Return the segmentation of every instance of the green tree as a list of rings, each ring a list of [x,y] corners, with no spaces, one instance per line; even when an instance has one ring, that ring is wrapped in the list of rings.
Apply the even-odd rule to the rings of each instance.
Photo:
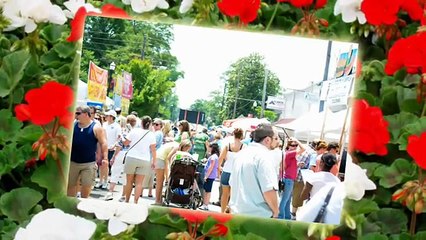
[[[223,109],[224,113],[222,114],[227,118],[237,117],[241,115],[246,116],[251,113],[254,113],[253,102],[262,103],[263,87],[266,75],[267,86],[266,84],[266,96],[274,96],[278,93],[280,88],[279,85],[280,81],[276,75],[268,69],[263,61],[264,57],[257,53],[251,53],[248,57],[244,57],[238,60],[230,66],[228,70],[223,74],[226,81],[225,103]],[[268,119],[272,121],[276,119]],[[234,105],[235,107],[235,115],[234,112]]]
[[[160,116],[164,117],[171,114],[166,108],[160,108],[160,105],[165,102],[166,99],[172,95],[172,89],[175,85],[175,83],[168,80],[170,73],[168,70],[158,69],[154,69],[150,61],[138,59],[132,59],[128,65],[118,65],[117,71],[121,72],[123,70],[131,72],[134,88],[133,98],[130,103],[130,111],[136,110],[141,115],[148,115],[152,117]]]
[[[212,91],[209,95],[209,99],[198,99],[190,106],[190,110],[196,111],[200,111],[205,112],[206,116],[206,124],[210,126],[213,125],[221,125],[224,119],[223,110],[222,112],[223,93],[218,90],[214,90],[216,91]]]
[[[86,48],[83,48],[82,51],[82,56],[80,64],[80,71],[79,75],[81,80],[85,82],[87,82],[88,78],[88,69],[90,61],[94,62],[97,66],[98,65],[100,64],[99,60],[95,58],[94,53],[94,52]]]

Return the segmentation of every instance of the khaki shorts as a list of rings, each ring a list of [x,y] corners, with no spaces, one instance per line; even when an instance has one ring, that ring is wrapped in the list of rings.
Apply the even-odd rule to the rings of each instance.
[[[296,208],[301,207],[303,204],[303,202],[300,197],[301,192],[302,192],[305,185],[303,181],[297,182],[299,181],[294,181],[293,193],[292,202],[292,206]]]
[[[122,171],[126,174],[130,174],[143,175],[145,176],[150,173],[151,169],[151,166],[150,161],[143,160],[131,157],[126,157],[124,165],[124,170]]]
[[[69,177],[68,181],[68,185],[72,187],[79,185],[78,180],[80,176],[80,181],[82,186],[93,186],[95,181],[97,168],[96,163],[97,162],[83,163],[76,163],[72,161],[70,163]]]
[[[165,167],[165,160],[157,158],[156,161],[155,169],[157,170],[158,169],[163,169],[164,171]]]

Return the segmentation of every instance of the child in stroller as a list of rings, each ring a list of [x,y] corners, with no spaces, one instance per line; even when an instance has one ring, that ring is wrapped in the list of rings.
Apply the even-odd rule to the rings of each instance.
[[[172,164],[170,170],[170,172],[167,189],[166,189],[164,201],[168,207],[172,203],[180,206],[188,208],[197,209],[203,202],[198,185],[197,186],[196,177],[197,173],[196,170],[199,163],[193,158],[189,152],[191,148],[191,144],[189,140],[185,139],[181,143],[177,152],[172,155],[171,160]]]

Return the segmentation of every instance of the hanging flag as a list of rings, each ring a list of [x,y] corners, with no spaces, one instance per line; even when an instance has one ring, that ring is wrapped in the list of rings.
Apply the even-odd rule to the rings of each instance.
[[[133,95],[132,74],[124,71],[123,72],[123,82],[122,97],[124,98],[131,99]]]
[[[89,65],[88,84],[88,99],[94,101],[105,103],[106,99],[107,90],[108,84],[108,70],[103,69],[97,66],[97,65],[90,61]]]

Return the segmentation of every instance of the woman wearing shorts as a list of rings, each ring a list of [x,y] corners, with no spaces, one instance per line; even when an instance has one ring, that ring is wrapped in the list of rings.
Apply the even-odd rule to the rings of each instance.
[[[205,168],[204,187],[205,192],[204,195],[204,204],[199,208],[202,210],[209,210],[208,207],[210,200],[211,193],[212,187],[214,181],[218,175],[218,161],[220,152],[218,143],[212,143],[210,146],[211,151],[208,160],[207,164]]]
[[[149,116],[144,116],[142,119],[142,128],[133,128],[126,137],[125,145],[130,145],[128,152],[125,158],[124,171],[126,175],[125,195],[126,199],[125,201],[129,202],[134,182],[135,186],[134,201],[137,204],[142,192],[142,186],[144,178],[149,172],[150,170],[155,168],[156,160],[156,140],[154,132],[150,131],[152,120]],[[152,157],[152,163],[150,162]]]
[[[164,173],[167,165],[166,161],[167,157],[173,150],[178,148],[179,144],[177,142],[171,141],[173,142],[168,142],[164,144],[158,149],[157,154],[157,159],[155,167],[156,181],[156,200],[154,205],[162,205],[162,193],[164,181],[164,178],[165,174]]]
[[[230,197],[230,188],[229,181],[234,162],[235,156],[244,146],[242,142],[243,136],[243,130],[240,128],[236,128],[233,132],[234,142],[229,144],[224,147],[220,155],[219,159],[218,170],[221,174],[221,178],[220,180],[222,185],[221,206],[221,212],[224,213],[227,209]],[[225,161],[223,168],[223,170],[221,166],[224,159]]]

